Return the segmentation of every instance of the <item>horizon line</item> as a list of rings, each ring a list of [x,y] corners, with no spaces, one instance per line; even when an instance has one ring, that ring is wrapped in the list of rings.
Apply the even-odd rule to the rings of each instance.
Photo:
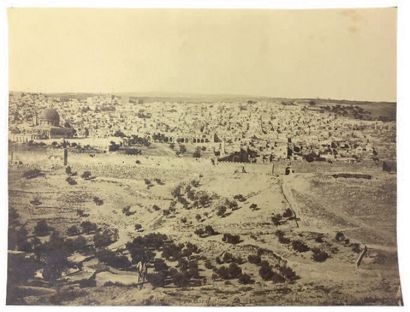
[[[24,93],[53,94],[53,95],[60,94],[114,94],[130,94],[131,96],[150,97],[157,97],[161,98],[170,97],[182,98],[209,97],[222,97],[261,98],[280,99],[303,100],[324,100],[339,101],[358,102],[381,103],[386,103],[397,104],[397,100],[375,100],[353,99],[340,98],[322,97],[291,97],[281,96],[259,95],[236,94],[224,93],[200,93],[178,92],[171,92],[166,91],[162,92],[152,91],[137,92],[129,91],[116,91],[112,92],[92,91],[54,91],[50,92],[46,91],[33,91],[9,90],[9,93]]]

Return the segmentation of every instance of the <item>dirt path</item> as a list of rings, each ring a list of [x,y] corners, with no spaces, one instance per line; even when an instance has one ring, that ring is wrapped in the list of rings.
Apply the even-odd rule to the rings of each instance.
[[[365,223],[359,219],[351,216],[337,209],[332,209],[332,205],[323,206],[324,209],[347,222],[353,226],[344,230],[351,230],[359,228],[371,234],[382,238],[391,235],[389,232],[380,228],[376,228],[372,225]],[[303,216],[300,209],[298,204],[293,195],[292,188],[293,190],[292,184],[298,183],[297,179],[301,178],[301,174],[292,175],[284,176],[281,180],[281,185],[283,194],[290,207],[301,220],[299,224],[309,228],[310,224],[308,219]],[[368,244],[368,247],[394,252],[398,249],[395,247],[385,246],[378,244]]]

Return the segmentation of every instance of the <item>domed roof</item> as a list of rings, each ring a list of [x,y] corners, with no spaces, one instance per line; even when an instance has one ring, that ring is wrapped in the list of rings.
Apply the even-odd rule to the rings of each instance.
[[[46,120],[51,123],[56,124],[58,124],[60,120],[60,117],[58,113],[55,109],[49,108],[47,109],[46,109],[39,115],[39,119],[42,120]]]

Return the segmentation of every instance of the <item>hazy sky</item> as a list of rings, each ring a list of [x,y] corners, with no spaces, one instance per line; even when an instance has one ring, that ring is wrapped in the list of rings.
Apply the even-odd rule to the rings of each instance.
[[[213,94],[241,94],[286,97],[314,97],[396,101],[396,9],[278,11],[274,10],[185,10],[101,9],[9,9],[9,90],[47,92],[167,92]]]

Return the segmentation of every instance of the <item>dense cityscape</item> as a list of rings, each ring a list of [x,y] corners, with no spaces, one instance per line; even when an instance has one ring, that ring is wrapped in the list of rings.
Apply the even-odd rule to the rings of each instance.
[[[350,161],[395,159],[395,133],[396,129],[395,116],[376,115],[362,108],[359,102],[338,104],[334,101],[313,99],[290,100],[265,98],[257,99],[223,99],[216,101],[180,98],[156,98],[112,95],[108,94],[98,95],[79,94],[75,95],[48,95],[37,93],[11,92],[10,97],[9,120],[10,124],[10,140],[24,142],[37,141],[43,139],[68,139],[81,143],[81,139],[88,138],[98,139],[95,147],[107,149],[112,142],[117,142],[121,148],[141,144],[161,143],[167,144],[180,155],[209,156],[218,157],[222,160],[265,163],[280,159],[333,161],[337,160]],[[187,152],[186,146],[193,146],[194,153]]]

